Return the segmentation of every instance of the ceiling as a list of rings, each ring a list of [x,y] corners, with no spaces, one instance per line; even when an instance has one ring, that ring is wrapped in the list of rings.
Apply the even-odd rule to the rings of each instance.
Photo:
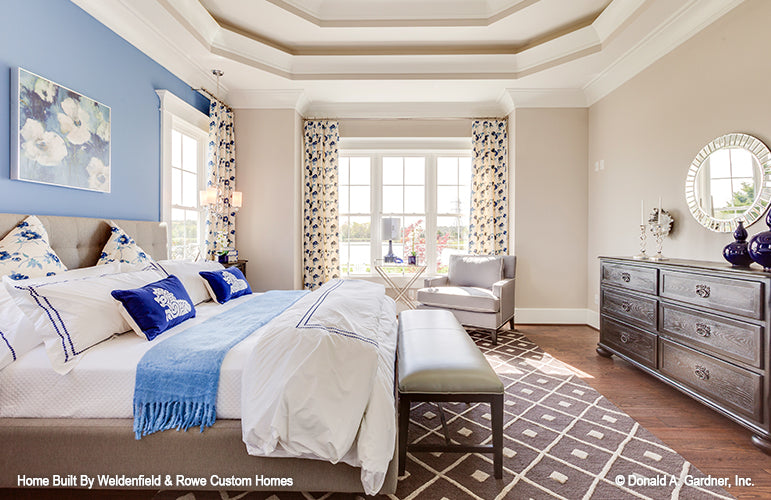
[[[235,108],[294,108],[305,116],[346,117],[461,117],[506,115],[516,107],[589,106],[742,2],[738,0],[73,0],[77,5],[191,85],[218,93]],[[225,71],[218,86],[211,69]]]

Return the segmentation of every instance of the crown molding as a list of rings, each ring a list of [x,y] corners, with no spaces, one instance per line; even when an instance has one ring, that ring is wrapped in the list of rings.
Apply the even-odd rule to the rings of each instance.
[[[387,11],[398,3],[392,0],[383,1],[379,3],[372,1],[366,4],[357,1],[345,5],[341,4],[330,9],[338,12],[325,13],[323,4],[319,2],[314,5],[310,2],[301,3],[291,0],[265,0],[277,7],[322,28],[344,27],[349,28],[386,27],[445,27],[488,26],[542,0],[521,0],[502,2],[493,2],[489,0],[445,0],[441,9],[445,16],[436,17],[437,9],[432,5],[427,7],[409,1],[410,18],[402,17]],[[498,7],[492,3],[503,4]]]
[[[201,67],[195,59],[175,41],[156,28],[155,21],[168,12],[160,2],[149,2],[141,4],[148,10],[137,10],[137,3],[127,0],[117,0],[109,2],[102,0],[72,0],[72,2],[142,52],[147,55],[193,88],[203,88],[216,85],[216,80],[211,73],[211,69]],[[228,90],[226,86],[220,85],[222,95],[227,96]]]
[[[522,89],[510,88],[505,90],[512,104],[512,109],[523,108],[582,108],[587,107],[587,102],[583,90],[571,88],[556,88],[546,89],[534,88],[530,89],[524,88]]]
[[[307,118],[368,119],[418,118],[431,119],[457,118],[470,119],[484,117],[504,117],[509,115],[499,102],[365,102],[355,103],[321,102],[310,102],[303,116]]]
[[[230,93],[230,105],[235,109],[292,109],[302,114],[308,103],[304,90],[286,89],[273,89],[269,90],[235,90]]]
[[[592,105],[618,88],[632,78],[734,8],[741,4],[744,0],[713,0],[708,2],[701,0],[690,0],[672,16],[607,67],[607,68],[583,87],[586,98],[587,105]]]

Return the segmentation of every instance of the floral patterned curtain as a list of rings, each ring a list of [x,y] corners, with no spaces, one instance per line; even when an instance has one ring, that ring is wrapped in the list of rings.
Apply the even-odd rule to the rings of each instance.
[[[207,188],[214,188],[217,192],[217,202],[209,209],[206,223],[205,246],[207,259],[216,259],[216,254],[226,247],[235,247],[235,212],[231,207],[231,201],[235,183],[235,162],[234,117],[233,111],[224,103],[215,99],[211,99],[210,108],[208,177]]]
[[[508,254],[508,215],[507,160],[507,120],[490,120],[484,119],[472,121],[472,146],[473,150],[472,169],[471,204],[469,235],[469,249],[472,254],[483,254],[487,255]]]
[[[338,151],[339,133],[337,121],[323,120],[306,120],[304,126],[304,199],[303,278],[304,288],[312,290],[332,279],[340,277],[339,246],[338,179]]]

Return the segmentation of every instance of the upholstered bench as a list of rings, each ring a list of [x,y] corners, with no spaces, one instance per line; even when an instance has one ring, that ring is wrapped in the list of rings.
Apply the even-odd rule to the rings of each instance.
[[[493,453],[494,478],[502,478],[503,401],[504,387],[484,356],[451,312],[444,310],[407,310],[400,314],[398,337],[399,452],[399,475],[405,472],[407,451],[422,452],[462,452]],[[491,409],[492,445],[469,445],[451,444],[444,416],[440,408],[440,414],[445,437],[445,444],[408,444],[407,439],[411,402],[489,402]]]

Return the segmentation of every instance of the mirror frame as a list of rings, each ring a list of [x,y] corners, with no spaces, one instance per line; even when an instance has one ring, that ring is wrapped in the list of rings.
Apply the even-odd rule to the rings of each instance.
[[[685,190],[686,200],[692,215],[703,226],[712,231],[719,232],[730,232],[735,229],[737,221],[741,219],[745,222],[746,228],[761,218],[766,211],[771,200],[771,151],[762,141],[751,135],[740,133],[731,133],[719,137],[713,140],[701,149],[692,162],[686,177]],[[701,209],[696,198],[695,191],[696,176],[704,161],[715,151],[727,148],[741,148],[750,152],[758,162],[762,171],[762,183],[754,202],[745,213],[730,219],[716,219]]]

